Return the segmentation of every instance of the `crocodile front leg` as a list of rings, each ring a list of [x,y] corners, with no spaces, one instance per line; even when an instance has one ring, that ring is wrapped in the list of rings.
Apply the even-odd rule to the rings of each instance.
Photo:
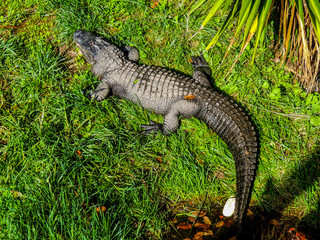
[[[89,97],[92,99],[96,99],[94,100],[100,101],[104,100],[109,94],[111,90],[110,86],[106,83],[102,81],[103,82],[100,82],[96,89],[89,92]]]
[[[160,131],[163,134],[168,135],[176,131],[178,128],[180,124],[179,119],[180,116],[187,118],[197,115],[200,109],[200,108],[199,104],[197,100],[193,99],[194,100],[180,100],[172,104],[167,113],[164,117],[164,123],[162,124],[156,123],[152,121],[150,121],[150,125],[141,125],[141,126],[144,130],[145,133],[148,133]]]
[[[198,82],[208,87],[211,87],[211,84],[209,80],[211,76],[212,72],[208,64],[205,60],[202,54],[201,56],[193,57],[192,55],[192,66],[194,67],[193,78],[194,79]]]
[[[126,57],[131,61],[136,62],[138,62],[140,58],[139,51],[139,50],[134,47],[130,46],[124,46],[123,48],[123,52],[124,52]]]

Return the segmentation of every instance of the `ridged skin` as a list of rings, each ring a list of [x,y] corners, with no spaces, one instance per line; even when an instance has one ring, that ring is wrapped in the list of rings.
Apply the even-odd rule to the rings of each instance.
[[[100,77],[101,82],[95,91],[90,92],[91,97],[101,101],[111,93],[118,96],[132,101],[144,107],[164,116],[164,124],[153,123],[144,127],[147,132],[151,130],[158,130],[165,134],[169,134],[175,131],[179,126],[178,118],[182,116],[188,118],[193,116],[203,120],[225,141],[230,149],[235,160],[236,172],[236,206],[234,216],[236,233],[240,234],[244,218],[249,204],[254,181],[257,162],[257,137],[253,126],[244,111],[230,99],[213,90],[203,71],[203,66],[196,67],[193,78],[187,77],[168,70],[154,66],[147,66],[139,65],[134,61],[138,60],[137,56],[127,59],[122,51],[113,45],[90,33],[79,30],[74,35],[74,39],[86,58],[92,65],[93,74]]]

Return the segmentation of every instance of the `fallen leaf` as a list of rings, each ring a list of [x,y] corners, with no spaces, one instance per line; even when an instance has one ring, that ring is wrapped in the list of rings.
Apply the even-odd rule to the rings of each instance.
[[[194,223],[196,218],[191,216],[188,216],[188,220],[193,223],[193,221]]]
[[[224,221],[220,221],[216,223],[216,227],[219,228],[225,225],[225,222]]]
[[[226,221],[226,224],[225,224],[227,228],[231,228],[233,224],[233,219],[230,219]]]
[[[219,218],[222,219],[225,217],[223,215],[219,215]]]
[[[247,216],[254,216],[254,213],[250,210],[248,208],[247,212]]]
[[[186,239],[182,239],[185,240],[192,240],[189,238],[184,238]]]
[[[194,235],[193,240],[202,240],[204,235],[204,232],[198,232]]]
[[[199,217],[203,217],[207,215],[207,212],[203,211],[200,211]]]
[[[281,225],[279,221],[275,219],[273,219],[270,221],[270,225],[271,224],[277,227],[280,227]]]
[[[10,193],[11,192],[13,198],[17,199],[18,198],[23,198],[23,194],[21,192],[17,191],[12,191],[11,189]]]
[[[206,216],[204,216],[203,219],[204,223],[209,224],[207,225],[211,225],[211,220]]]
[[[134,223],[134,227],[137,228],[139,227],[140,228],[144,227],[145,223],[143,222],[135,221]]]
[[[304,233],[297,231],[296,234],[300,239],[301,240],[306,240],[305,235]]]
[[[84,202],[81,204],[82,208],[83,214],[86,214],[86,212],[89,217],[90,214],[87,213],[86,210],[87,212],[87,203]]]
[[[193,217],[204,217],[207,213],[208,212],[202,211],[201,210],[199,214],[199,211],[192,211],[194,212],[190,212],[190,215]]]
[[[180,222],[177,226],[177,229],[180,229],[187,230],[192,228],[192,224],[183,222],[181,224]]]
[[[106,207],[104,206],[98,206],[100,207],[96,207],[96,210],[98,214],[101,214],[106,211]]]
[[[185,96],[184,99],[191,100],[195,98],[197,96],[190,94],[189,94]]]
[[[162,163],[162,158],[159,156],[157,156],[156,159],[159,163]]]
[[[234,237],[227,239],[230,240],[236,240],[236,239],[235,235]]]
[[[200,165],[203,165],[203,161],[201,160],[196,158],[196,159]]]
[[[248,208],[247,213],[247,217],[251,220],[255,219],[254,218],[254,213],[250,210]]]
[[[79,150],[77,150],[76,153],[80,158],[84,157],[81,155],[81,151]]]
[[[201,223],[196,223],[195,222],[194,227],[198,228],[207,229],[211,228],[210,227],[210,225],[209,224]]]
[[[177,223],[177,219],[173,219],[169,220],[169,222],[173,224]]]
[[[225,179],[226,178],[224,173],[222,171],[218,170],[214,173],[215,178],[220,179]]]
[[[156,8],[156,7],[159,3],[159,1],[154,1],[150,7],[153,9]]]
[[[297,230],[295,228],[291,228],[287,231],[290,233],[294,233],[292,232]]]
[[[204,232],[204,235],[207,236],[213,236],[213,231],[212,230],[208,230]]]

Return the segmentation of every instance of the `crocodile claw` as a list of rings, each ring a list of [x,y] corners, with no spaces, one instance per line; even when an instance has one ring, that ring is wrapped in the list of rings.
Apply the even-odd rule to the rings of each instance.
[[[204,58],[203,55],[199,55],[201,56],[193,56],[191,57],[192,61],[192,66],[195,68],[206,66],[208,66],[208,64]]]
[[[156,134],[158,132],[162,132],[162,124],[157,123],[153,121],[149,120],[150,125],[140,125],[141,128],[143,128],[143,133],[146,134],[153,134],[151,133]]]
[[[104,94],[101,94],[101,91],[93,90],[91,90],[88,94],[88,98],[92,100],[94,99],[95,100],[99,102],[105,99],[105,98]]]

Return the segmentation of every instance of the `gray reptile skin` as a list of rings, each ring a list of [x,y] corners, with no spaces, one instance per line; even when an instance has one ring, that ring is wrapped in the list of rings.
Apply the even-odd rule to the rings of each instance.
[[[139,104],[144,108],[149,109],[158,114],[164,115],[164,124],[152,123],[142,126],[145,132],[159,131],[166,135],[178,130],[180,116],[187,118],[194,117],[205,121],[227,144],[230,149],[235,160],[236,172],[236,205],[234,215],[234,223],[235,231],[240,234],[250,199],[256,172],[258,154],[257,139],[256,133],[252,124],[243,110],[230,99],[215,91],[211,86],[207,76],[211,75],[211,71],[203,57],[193,57],[194,70],[193,79],[159,67],[138,65],[139,53],[135,48],[127,47],[122,51],[114,45],[86,31],[79,30],[74,33],[74,39],[86,59],[92,66],[92,73],[102,80],[95,90],[90,92],[90,97],[99,101],[105,99],[108,95],[113,94]],[[184,98],[189,95],[189,99]]]

